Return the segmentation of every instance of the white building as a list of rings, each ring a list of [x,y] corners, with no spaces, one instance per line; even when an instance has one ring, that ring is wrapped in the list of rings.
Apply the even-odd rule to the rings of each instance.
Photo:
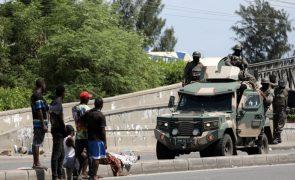
[[[191,55],[185,52],[152,52],[149,48],[145,48],[145,50],[150,58],[153,59],[161,59],[165,61],[166,62],[182,60],[187,61],[191,61],[192,59]]]

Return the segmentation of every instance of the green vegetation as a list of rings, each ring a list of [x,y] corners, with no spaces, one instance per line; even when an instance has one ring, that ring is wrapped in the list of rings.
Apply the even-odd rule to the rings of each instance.
[[[4,88],[0,87],[0,111],[19,108],[28,107],[30,106],[30,97],[32,93],[32,90],[24,88]]]
[[[245,55],[249,60],[251,62],[257,62],[269,60],[278,59],[282,57],[286,53],[290,51],[292,47],[288,42],[288,35],[287,33],[292,31],[291,20],[290,20],[287,12],[283,10],[277,10],[270,5],[268,1],[260,0],[249,1],[249,6],[240,5],[240,10],[235,12],[243,19],[235,24],[232,28],[237,36],[236,40],[240,42],[243,46],[245,51]]]
[[[181,82],[183,77],[183,72],[186,65],[186,62],[182,61],[177,61],[166,63],[160,60],[158,61],[159,67],[160,67],[159,72],[161,72],[161,77],[162,77],[161,81],[161,85],[166,85],[173,84],[179,82]]]
[[[0,96],[0,111],[16,108],[27,107],[31,104],[29,100],[36,78],[44,78],[47,85],[47,97],[52,92],[56,85],[65,84],[67,92],[66,102],[76,101],[79,93],[84,90],[88,90],[96,96],[106,97],[155,87],[181,81],[182,71],[182,66],[177,63],[167,64],[150,60],[143,50],[146,45],[152,46],[158,42],[165,20],[158,17],[163,7],[160,0],[142,0],[133,5],[133,1],[123,1],[111,3],[101,0],[83,1],[69,0],[17,0],[0,4]],[[130,10],[134,9],[136,20],[130,17],[123,10],[129,10],[121,7],[125,4]],[[177,40],[173,37],[174,31],[169,30],[169,36],[175,39],[173,46],[169,46],[172,51]],[[149,14],[149,19],[142,18]],[[142,27],[145,23],[148,27]]]
[[[288,113],[287,118],[287,122],[291,123],[295,123],[295,109],[291,109]]]
[[[173,51],[177,41],[174,35],[174,28],[172,27],[168,28],[163,31],[164,25],[165,27],[166,20],[158,16],[162,11],[164,7],[161,0],[114,0],[113,6],[116,11],[119,12],[119,24],[123,27],[128,30],[135,31],[144,36],[144,46],[148,46],[153,48],[154,50],[161,51]]]

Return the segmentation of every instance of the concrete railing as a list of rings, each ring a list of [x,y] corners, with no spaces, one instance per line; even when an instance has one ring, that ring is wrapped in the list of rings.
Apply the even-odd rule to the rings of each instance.
[[[171,94],[177,97],[177,92],[181,85],[181,83],[169,86],[163,87],[153,89],[104,99],[104,106],[103,111],[106,116],[107,124],[107,135],[108,147],[110,151],[133,150],[137,151],[144,150],[151,150],[155,149],[156,141],[154,137],[153,130],[156,125],[156,116],[170,112],[166,105]],[[0,142],[0,150],[12,150],[13,145],[30,147],[32,142],[32,126],[31,109],[24,109],[2,112],[0,112]],[[283,142],[295,142],[295,124],[287,124],[283,133]],[[78,103],[75,103],[64,104],[65,116],[69,124],[73,124],[71,116],[71,108]],[[51,133],[47,133],[45,141],[43,145],[46,152],[51,151],[52,143]],[[91,107],[93,102],[89,103]]]

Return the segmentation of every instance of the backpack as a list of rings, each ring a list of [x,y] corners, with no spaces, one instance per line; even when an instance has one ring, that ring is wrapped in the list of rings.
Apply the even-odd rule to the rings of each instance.
[[[81,104],[79,104],[77,105],[72,108],[72,112],[73,118],[75,122],[77,130],[78,131],[86,125],[83,124],[85,124],[82,120],[82,116],[84,115],[87,110],[84,107],[83,109],[83,105],[81,108]]]
[[[81,108],[77,107],[80,105],[77,105],[72,108],[72,113],[74,121],[77,122],[80,120],[83,113],[81,110]]]

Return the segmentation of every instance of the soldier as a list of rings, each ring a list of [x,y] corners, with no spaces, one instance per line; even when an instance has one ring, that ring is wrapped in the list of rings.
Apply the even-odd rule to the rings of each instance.
[[[280,79],[278,83],[278,88],[277,86],[274,90],[274,100],[273,105],[274,113],[274,119],[273,123],[274,131],[274,139],[273,143],[276,144],[281,143],[281,133],[285,124],[287,116],[286,111],[287,108],[288,92],[285,87],[285,83],[283,79]]]
[[[264,115],[266,119],[266,113],[268,110],[273,101],[274,93],[272,87],[271,89],[271,84],[269,80],[270,79],[264,78],[262,80],[261,78],[261,83],[262,87],[260,89],[260,94],[263,98],[264,111]],[[264,128],[262,128],[261,131],[260,135],[258,137],[258,142],[259,146],[262,146],[262,136],[264,133]]]
[[[263,98],[264,111],[265,115],[266,113],[273,101],[274,95],[273,89],[270,87],[270,83],[269,79],[265,78],[264,77],[261,81],[262,88],[261,86],[260,91],[260,93]]]
[[[196,51],[192,53],[193,59],[193,61],[187,63],[186,68],[185,66],[184,72],[182,86],[189,84],[194,81],[195,82],[200,81],[201,71],[203,67],[203,65],[200,61],[201,53]]]
[[[233,54],[229,55],[225,61],[225,65],[230,66],[235,66],[240,68],[239,79],[241,81],[249,81],[252,85],[254,88],[256,81],[256,80],[254,76],[249,73],[248,73],[247,69],[248,65],[248,63],[244,57],[242,55],[242,46],[238,44],[232,48],[234,52]]]

